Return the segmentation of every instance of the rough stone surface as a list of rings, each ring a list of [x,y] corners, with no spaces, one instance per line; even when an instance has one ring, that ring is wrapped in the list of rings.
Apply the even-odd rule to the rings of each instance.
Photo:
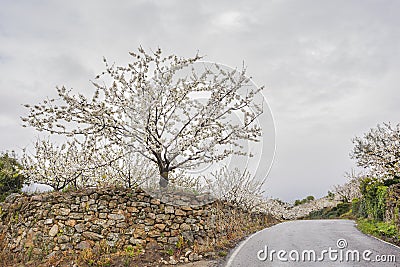
[[[98,241],[105,238],[101,235],[93,232],[83,232],[82,235],[84,237],[87,239],[91,240]]]
[[[88,249],[91,248],[91,245],[89,241],[82,241],[76,245],[76,248],[80,250]]]
[[[45,225],[48,225],[53,224],[53,219],[46,219],[44,222]]]
[[[256,214],[250,213],[218,201],[199,206],[200,201],[197,197],[204,199],[204,196],[192,196],[188,197],[185,193],[169,196],[154,197],[139,189],[135,190],[115,188],[92,188],[83,190],[63,193],[57,192],[50,192],[37,195],[29,195],[13,194],[8,197],[5,202],[0,203],[0,235],[6,233],[4,242],[13,252],[26,250],[30,247],[49,252],[45,255],[71,250],[82,250],[92,248],[102,242],[106,242],[109,246],[119,249],[123,249],[128,245],[140,245],[144,247],[150,244],[156,244],[161,250],[174,249],[182,237],[186,242],[202,244],[206,242],[214,243],[221,237],[225,237],[231,230],[233,224],[244,228],[249,225],[262,227],[270,223],[270,216],[263,213]],[[194,261],[202,259],[202,255],[191,254],[190,259]],[[168,197],[183,205],[175,206],[165,203],[172,203]]]
[[[52,237],[56,236],[59,230],[59,228],[57,224],[56,224],[52,226],[49,232],[49,236]]]

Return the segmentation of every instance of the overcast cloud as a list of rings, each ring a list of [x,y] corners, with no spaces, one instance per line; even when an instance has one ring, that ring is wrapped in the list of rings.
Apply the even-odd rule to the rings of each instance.
[[[159,46],[167,53],[175,53],[181,56],[193,56],[197,51],[206,56],[206,60],[240,67],[244,60],[256,84],[266,86],[265,94],[275,118],[277,145],[276,158],[266,185],[267,195],[290,201],[310,194],[320,197],[335,185],[345,181],[343,174],[355,165],[348,155],[352,147],[351,139],[379,123],[387,121],[399,123],[400,105],[399,82],[400,42],[400,1],[316,1],[239,1],[121,1],[0,1],[0,150],[19,150],[35,140],[34,130],[22,128],[19,117],[26,112],[20,104],[37,102],[48,96],[55,96],[55,85],[64,85],[78,91],[88,91],[91,87],[88,81],[103,70],[102,57],[107,57],[109,61],[124,65],[129,59],[128,53],[141,45],[146,49],[154,49]]]

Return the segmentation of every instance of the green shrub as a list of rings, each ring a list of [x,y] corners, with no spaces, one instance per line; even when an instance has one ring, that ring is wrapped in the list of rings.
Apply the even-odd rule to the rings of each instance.
[[[334,199],[335,195],[333,192],[329,191],[328,190],[327,197],[332,200]]]
[[[352,207],[352,211],[353,215],[358,217],[359,216],[361,203],[360,199],[356,198],[354,198],[351,203]]]
[[[311,219],[328,219],[341,218],[348,217],[351,213],[351,204],[349,203],[339,203],[336,207],[326,208],[316,211],[310,213],[306,218]]]
[[[316,198],[313,196],[307,196],[307,197],[301,200],[296,200],[295,199],[294,206],[296,206],[307,203],[314,200]]]
[[[333,209],[336,209],[336,212],[338,215],[339,216],[346,213],[350,211],[351,207],[351,203],[340,203]]]
[[[398,235],[397,229],[395,224],[394,223],[378,222],[376,224],[378,233],[381,235],[389,237],[394,237]]]
[[[311,201],[315,200],[315,197],[313,196],[307,196],[306,199],[307,201]]]
[[[388,179],[383,182],[385,186],[389,186],[391,185],[400,183],[400,177],[395,176],[394,178],[390,179]]]
[[[21,189],[25,180],[25,178],[21,173],[22,166],[18,162],[14,153],[8,154],[9,153],[0,154],[0,202],[5,200],[8,195],[12,193],[18,193]]]
[[[358,227],[360,231],[364,233],[374,235],[372,234],[376,233],[376,227],[372,220],[366,219],[361,219],[357,220],[357,227]]]
[[[385,222],[377,221],[369,219],[360,219],[358,220],[357,221],[357,225],[360,230],[364,233],[380,237],[400,238],[400,236],[395,224],[392,222]]]
[[[359,213],[365,216],[361,217],[367,217],[379,221],[383,221],[384,219],[386,208],[386,201],[388,189],[381,180],[374,178],[366,178],[361,181],[360,187],[363,198],[364,204],[358,208],[365,210]]]

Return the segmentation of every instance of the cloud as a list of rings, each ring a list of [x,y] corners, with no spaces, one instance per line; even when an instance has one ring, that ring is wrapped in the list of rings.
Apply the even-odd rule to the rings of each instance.
[[[240,12],[234,11],[228,11],[220,14],[213,19],[213,23],[212,23],[214,27],[219,28],[223,30],[236,30],[234,29],[245,27],[243,19],[244,20],[243,16]]]

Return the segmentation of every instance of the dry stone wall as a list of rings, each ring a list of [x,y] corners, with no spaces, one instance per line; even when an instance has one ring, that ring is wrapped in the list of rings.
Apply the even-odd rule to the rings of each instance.
[[[253,214],[220,202],[215,202],[204,205],[196,205],[198,198],[185,198],[187,205],[174,206],[166,204],[143,191],[126,189],[110,188],[103,189],[88,189],[80,191],[64,193],[54,192],[35,195],[11,195],[0,206],[0,233],[4,237],[2,246],[7,246],[11,251],[16,252],[30,249],[35,254],[49,255],[58,251],[75,250],[82,250],[91,248],[100,242],[106,242],[110,247],[122,248],[128,245],[138,245],[145,246],[155,242],[163,249],[175,246],[180,238],[191,244],[195,243],[200,244],[216,242],[219,237],[229,235],[234,227],[246,227],[251,224],[262,226],[268,224],[269,217],[264,214]]]

